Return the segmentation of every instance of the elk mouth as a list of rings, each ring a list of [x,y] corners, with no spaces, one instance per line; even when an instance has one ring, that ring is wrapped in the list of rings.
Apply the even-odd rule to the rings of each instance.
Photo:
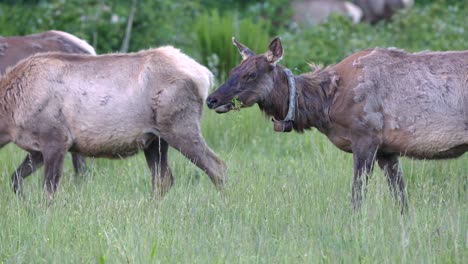
[[[222,113],[226,113],[230,111],[232,109],[233,105],[232,103],[226,103],[228,104],[221,105],[217,107],[213,110],[216,110],[214,111],[221,114]]]

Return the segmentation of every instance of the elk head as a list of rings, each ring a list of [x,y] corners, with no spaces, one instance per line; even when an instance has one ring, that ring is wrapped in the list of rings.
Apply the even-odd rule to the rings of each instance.
[[[278,70],[277,63],[281,60],[283,53],[283,49],[280,38],[276,37],[272,41],[269,46],[268,50],[265,54],[255,55],[249,48],[232,38],[233,43],[238,49],[242,57],[242,62],[231,71],[228,80],[209,96],[206,101],[209,108],[214,110],[218,113],[225,113],[230,111],[239,102],[241,107],[249,107],[256,103],[261,103],[274,87],[276,72]]]

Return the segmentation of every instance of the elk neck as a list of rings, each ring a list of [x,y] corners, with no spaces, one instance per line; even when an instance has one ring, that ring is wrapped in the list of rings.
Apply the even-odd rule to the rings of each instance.
[[[328,112],[336,85],[333,80],[333,75],[326,70],[316,68],[315,71],[307,73],[294,77],[297,95],[296,102],[295,117],[293,121],[293,129],[299,132],[315,127],[319,130],[324,133],[328,130],[330,123]],[[263,101],[259,102],[260,109],[267,115],[279,120],[283,120],[287,115],[289,107],[289,94],[288,79],[283,68],[278,65],[274,71],[273,87],[270,93]]]

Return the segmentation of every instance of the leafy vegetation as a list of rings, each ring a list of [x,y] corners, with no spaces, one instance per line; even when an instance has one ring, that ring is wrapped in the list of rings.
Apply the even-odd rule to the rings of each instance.
[[[222,115],[204,109],[203,132],[208,143],[229,165],[229,184],[223,195],[216,192],[208,177],[175,150],[170,151],[170,162],[176,183],[163,201],[152,200],[150,175],[142,154],[123,160],[90,159],[90,172],[84,179],[74,179],[70,157],[66,159],[64,176],[53,204],[48,206],[43,203],[42,184],[42,170],[25,180],[25,197],[18,197],[11,191],[10,174],[26,154],[12,144],[0,150],[0,263],[276,263],[468,263],[468,156],[446,161],[420,161],[402,159],[411,210],[402,217],[389,192],[385,178],[378,169],[372,175],[361,213],[353,213],[350,204],[352,173],[352,156],[338,150],[317,131],[281,134],[273,132],[271,122],[263,117],[255,107]],[[276,35],[282,36],[285,53],[282,64],[294,70],[296,74],[309,70],[307,63],[333,64],[354,51],[374,46],[403,48],[410,51],[466,49],[468,2],[455,0],[419,1],[414,9],[400,13],[390,22],[353,25],[343,17],[333,17],[326,23],[312,28],[288,23],[289,11],[283,0],[267,1],[158,1],[139,1],[130,46],[131,51],[167,44],[175,45],[216,71],[220,82],[240,59],[231,41],[232,35],[258,53],[265,52],[271,38]],[[21,0],[0,2],[0,35],[18,35],[53,29],[64,30],[84,38],[97,47],[99,53],[119,51],[124,36],[130,1],[110,0]]]
[[[240,19],[236,13],[226,13],[221,16],[218,10],[214,9],[209,13],[201,15],[194,26],[199,46],[198,49],[201,54],[203,63],[208,66],[220,79],[224,79],[232,68],[240,61],[239,53],[232,43],[231,37],[235,37],[243,41],[253,49],[259,49],[264,47],[264,45],[270,41],[268,33],[269,29],[269,25],[266,20],[260,19],[256,21],[249,18]]]

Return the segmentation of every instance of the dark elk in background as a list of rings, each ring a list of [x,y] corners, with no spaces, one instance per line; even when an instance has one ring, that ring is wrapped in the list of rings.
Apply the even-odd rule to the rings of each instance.
[[[57,52],[96,55],[94,48],[85,41],[71,34],[61,31],[52,30],[35,34],[22,36],[16,36],[0,37],[0,75],[4,75],[8,68],[12,67],[22,60],[34,54],[46,52]],[[43,159],[36,153],[30,152],[19,167],[15,171],[12,176],[13,187],[16,191],[24,178],[30,175],[43,164]],[[76,174],[83,173],[86,169],[86,162],[84,157],[74,153],[72,155],[73,163]]]
[[[362,21],[373,23],[375,23],[381,20],[389,20],[395,12],[401,9],[407,8],[411,8],[415,2],[412,0],[354,0],[353,3],[360,7],[363,12],[363,17]]]
[[[296,23],[305,24],[317,24],[326,21],[329,15],[336,14],[346,16],[351,18],[354,23],[364,22],[375,23],[381,20],[389,20],[393,14],[399,10],[405,8],[410,8],[413,4],[413,0],[356,0],[352,1],[330,0],[303,0],[301,1],[295,1],[292,3],[293,15],[293,19]]]

